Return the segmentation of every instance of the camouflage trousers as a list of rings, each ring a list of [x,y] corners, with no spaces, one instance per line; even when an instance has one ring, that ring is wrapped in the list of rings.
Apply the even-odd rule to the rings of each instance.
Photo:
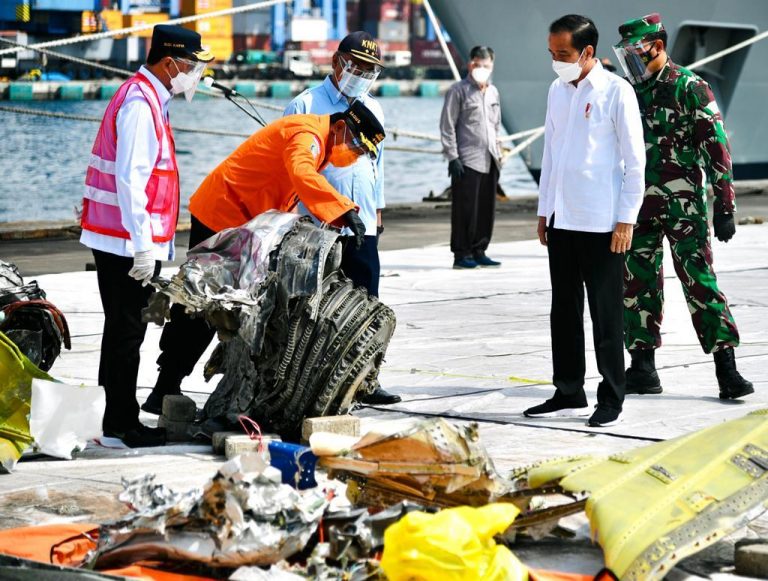
[[[683,287],[684,294],[696,333],[703,350],[708,353],[727,347],[736,347],[739,343],[739,333],[725,297],[719,289],[713,267],[705,193],[686,195],[663,191],[652,186],[646,193],[638,221],[634,229],[632,245],[626,256],[624,314],[625,345],[628,350],[658,348],[662,344],[660,331],[663,315],[663,237],[668,238],[676,273]]]

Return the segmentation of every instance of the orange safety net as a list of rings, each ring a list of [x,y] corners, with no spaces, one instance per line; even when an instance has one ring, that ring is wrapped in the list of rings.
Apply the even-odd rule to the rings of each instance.
[[[0,553],[49,564],[75,567],[81,563],[89,551],[95,548],[98,529],[99,525],[90,523],[63,523],[56,524],[0,530]],[[127,567],[99,571],[103,573],[148,581],[213,581],[211,578],[163,571],[142,565],[134,565]]]

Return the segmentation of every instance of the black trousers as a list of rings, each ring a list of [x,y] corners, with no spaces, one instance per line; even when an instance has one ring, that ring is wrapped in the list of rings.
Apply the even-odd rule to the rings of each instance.
[[[360,248],[356,248],[353,237],[342,237],[343,250],[341,268],[345,275],[352,280],[355,286],[365,287],[370,295],[378,297],[379,292],[380,262],[378,251],[378,236],[364,236],[364,241]]]
[[[136,398],[136,385],[140,359],[140,348],[145,336],[147,324],[142,321],[141,310],[146,307],[153,290],[152,286],[144,286],[127,274],[133,266],[133,258],[120,256],[97,250],[92,250],[96,264],[98,285],[105,319],[102,338],[98,377],[99,384],[104,387],[106,394],[106,407],[103,422],[104,429],[123,431],[136,427],[139,422],[139,408]],[[156,260],[155,275],[159,274],[161,263]]]
[[[171,308],[171,320],[164,326],[160,341],[161,353],[157,361],[160,371],[155,390],[159,389],[165,393],[177,393],[184,377],[190,374],[215,335],[215,330],[201,317],[192,317],[186,314],[184,306],[175,303]],[[216,233],[203,224],[192,215],[189,243],[190,249]]]
[[[492,161],[489,173],[481,173],[465,166],[464,176],[452,179],[451,249],[457,261],[468,256],[483,256],[492,238],[495,214],[496,193],[499,175],[497,166]]]
[[[549,263],[552,290],[551,327],[553,370],[553,381],[559,396],[572,400],[578,404],[587,403],[584,391],[585,371],[585,343],[583,317],[585,285],[593,329],[593,338],[598,370],[602,377],[597,392],[598,403],[621,411],[626,385],[623,352],[623,286],[624,254],[610,252],[611,233],[590,233],[565,230],[548,227],[547,232]]]

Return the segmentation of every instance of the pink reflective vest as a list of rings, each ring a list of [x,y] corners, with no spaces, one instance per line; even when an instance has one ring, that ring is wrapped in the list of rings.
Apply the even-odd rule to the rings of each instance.
[[[179,207],[179,182],[174,143],[170,123],[165,121],[158,96],[150,81],[142,73],[137,73],[120,86],[108,105],[93,147],[87,172],[81,224],[82,228],[96,233],[129,240],[130,236],[122,224],[120,208],[118,202],[115,169],[117,146],[117,115],[131,87],[135,86],[141,91],[151,110],[159,147],[158,155],[145,191],[148,199],[146,209],[150,216],[153,243],[168,242],[173,238],[177,223]],[[163,150],[164,134],[170,147],[169,161],[163,161]]]

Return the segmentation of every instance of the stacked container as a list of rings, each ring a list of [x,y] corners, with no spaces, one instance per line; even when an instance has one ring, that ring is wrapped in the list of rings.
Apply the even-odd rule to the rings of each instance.
[[[390,50],[408,50],[410,17],[411,13],[411,0],[370,0],[361,4],[361,18],[363,22],[363,29],[380,41],[388,43],[394,47]]]
[[[233,14],[232,18],[233,34],[233,45],[235,51],[252,50],[271,50],[271,12],[269,8]],[[254,0],[233,0],[233,6],[237,7],[252,4]]]
[[[221,17],[203,19],[185,24],[186,27],[196,31],[201,35],[203,45],[208,47],[218,61],[228,61],[233,51],[233,17],[230,15]],[[181,9],[182,16],[191,16],[233,8],[233,0],[182,0]]]

